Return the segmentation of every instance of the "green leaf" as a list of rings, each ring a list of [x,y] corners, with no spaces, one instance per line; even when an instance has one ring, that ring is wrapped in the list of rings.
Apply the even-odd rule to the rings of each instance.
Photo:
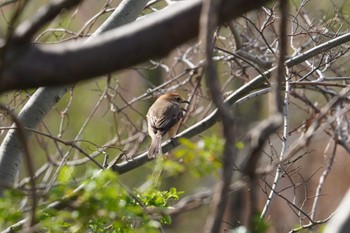
[[[166,224],[170,225],[171,223],[171,217],[168,215],[163,215],[163,216],[160,220],[160,221],[162,224]]]

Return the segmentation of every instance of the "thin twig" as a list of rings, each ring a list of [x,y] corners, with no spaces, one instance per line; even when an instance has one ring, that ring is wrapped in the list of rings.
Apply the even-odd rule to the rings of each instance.
[[[316,211],[321,193],[323,187],[326,179],[328,175],[331,170],[336,154],[336,151],[337,145],[335,142],[333,148],[331,155],[332,156],[328,159],[326,167],[325,167],[323,172],[319,178],[319,181],[315,192],[315,196],[314,201],[312,205],[311,214],[310,218],[311,218],[313,222],[315,219]],[[324,154],[325,154],[325,158],[328,148],[330,147],[331,141],[330,141],[326,147]]]
[[[334,213],[333,213],[326,218],[322,220],[310,222],[310,223],[303,225],[300,226],[295,228],[288,232],[291,233],[303,232],[303,230],[312,228],[313,227],[317,225],[324,224],[328,222],[334,215]]]
[[[287,25],[288,5],[286,0],[280,0],[281,15],[280,32],[281,36],[280,41],[280,49],[278,69],[277,80],[277,85],[276,89],[274,93],[275,100],[272,104],[277,106],[274,114],[280,115],[283,111],[283,129],[282,148],[280,153],[279,160],[282,160],[284,155],[287,150],[288,146],[288,135],[289,131],[288,126],[289,124],[288,119],[289,97],[290,87],[288,79],[285,74],[285,60],[287,49]],[[264,219],[271,205],[273,197],[282,173],[282,168],[280,164],[277,168],[271,190],[260,217]],[[285,82],[285,90],[283,106],[280,95],[282,90],[282,83]],[[284,76],[286,78],[283,80]]]

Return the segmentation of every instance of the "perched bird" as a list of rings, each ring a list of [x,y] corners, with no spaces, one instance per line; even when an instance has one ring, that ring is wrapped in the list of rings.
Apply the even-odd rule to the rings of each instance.
[[[166,93],[168,94],[161,95],[153,104],[149,109],[147,114],[148,132],[152,139],[152,141],[148,151],[148,158],[154,158],[161,153],[161,146],[162,138],[166,133],[170,139],[174,137],[179,126],[180,120],[183,116],[183,111],[186,111],[179,104],[184,103],[190,104],[190,102],[186,100],[176,93]]]

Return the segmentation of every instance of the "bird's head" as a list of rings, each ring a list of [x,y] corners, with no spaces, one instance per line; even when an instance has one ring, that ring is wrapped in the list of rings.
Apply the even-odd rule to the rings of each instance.
[[[185,103],[190,104],[190,102],[185,99],[177,93],[167,93],[163,95],[158,98],[174,103],[179,103],[177,104]]]

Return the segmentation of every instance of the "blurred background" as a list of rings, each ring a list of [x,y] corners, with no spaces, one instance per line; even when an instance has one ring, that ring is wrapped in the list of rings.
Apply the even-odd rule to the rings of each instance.
[[[148,109],[158,96],[167,92],[177,92],[191,102],[180,129],[184,130],[208,116],[215,108],[208,91],[202,69],[203,54],[200,49],[198,40],[193,40],[175,49],[166,57],[146,62],[122,71],[73,85],[36,129],[43,134],[36,133],[28,140],[35,167],[38,192],[46,194],[61,183],[58,177],[63,167],[71,175],[64,181],[76,186],[91,176],[91,172],[99,168],[80,151],[71,146],[71,141],[101,164],[109,163],[118,157],[120,161],[126,161],[146,151],[150,143],[145,118]],[[274,197],[265,218],[268,232],[289,232],[311,222],[315,224],[314,232],[321,231],[323,222],[332,215],[349,186],[349,154],[335,139],[337,124],[332,122],[319,134],[314,136],[310,144],[284,164]],[[178,200],[169,199],[168,207],[174,205],[184,198],[213,188],[220,178],[221,166],[221,155],[224,143],[221,124],[217,124],[189,140],[183,140],[182,145],[168,154],[124,174],[117,176],[118,181],[130,191],[140,194],[152,190],[168,190],[175,187],[180,192]],[[215,58],[224,98],[266,70],[276,65],[278,50],[278,26],[280,19],[277,3],[273,2],[268,5],[225,24],[218,28],[215,34]],[[288,111],[288,135],[287,146],[291,145],[303,135],[324,106],[349,83],[349,44],[345,44],[329,51],[317,54],[306,62],[289,68],[287,80],[290,84]],[[289,48],[288,56],[293,57],[349,31],[350,2],[345,0],[329,1],[295,1],[290,2],[288,37]],[[85,0],[76,8],[61,13],[36,35],[34,43],[47,44],[61,43],[69,40],[86,39],[103,23],[118,5],[119,1],[103,1]],[[244,148],[246,133],[269,115],[271,100],[268,92],[248,98],[232,108],[236,122],[238,145]],[[197,200],[198,206],[170,214],[171,223],[163,224],[163,232],[202,232],[208,213],[209,198]],[[223,223],[223,232],[246,223],[250,211],[249,188],[245,187],[233,193]],[[261,168],[267,167],[279,158],[284,139],[282,128],[268,139],[259,164]],[[0,102],[18,114],[35,90],[9,91],[0,95]],[[275,175],[275,170],[260,176],[257,207],[262,211],[266,203]],[[9,31],[8,24],[18,1],[0,1],[0,36],[5,38]],[[156,1],[150,1],[140,17],[153,14],[176,3],[169,1]],[[49,1],[29,0],[19,19],[24,20],[37,12],[38,8],[45,5]],[[23,162],[16,181],[16,188],[25,192],[30,186],[26,166]],[[12,124],[11,118],[3,110],[0,114],[0,142],[4,138]],[[339,107],[343,110],[341,120],[344,134],[348,136],[349,125],[347,100]],[[119,232],[145,232],[133,224],[133,231],[114,231]],[[1,228],[8,227],[12,222],[2,222]],[[329,113],[332,117],[338,110],[333,108]],[[48,203],[43,194],[41,203]]]

